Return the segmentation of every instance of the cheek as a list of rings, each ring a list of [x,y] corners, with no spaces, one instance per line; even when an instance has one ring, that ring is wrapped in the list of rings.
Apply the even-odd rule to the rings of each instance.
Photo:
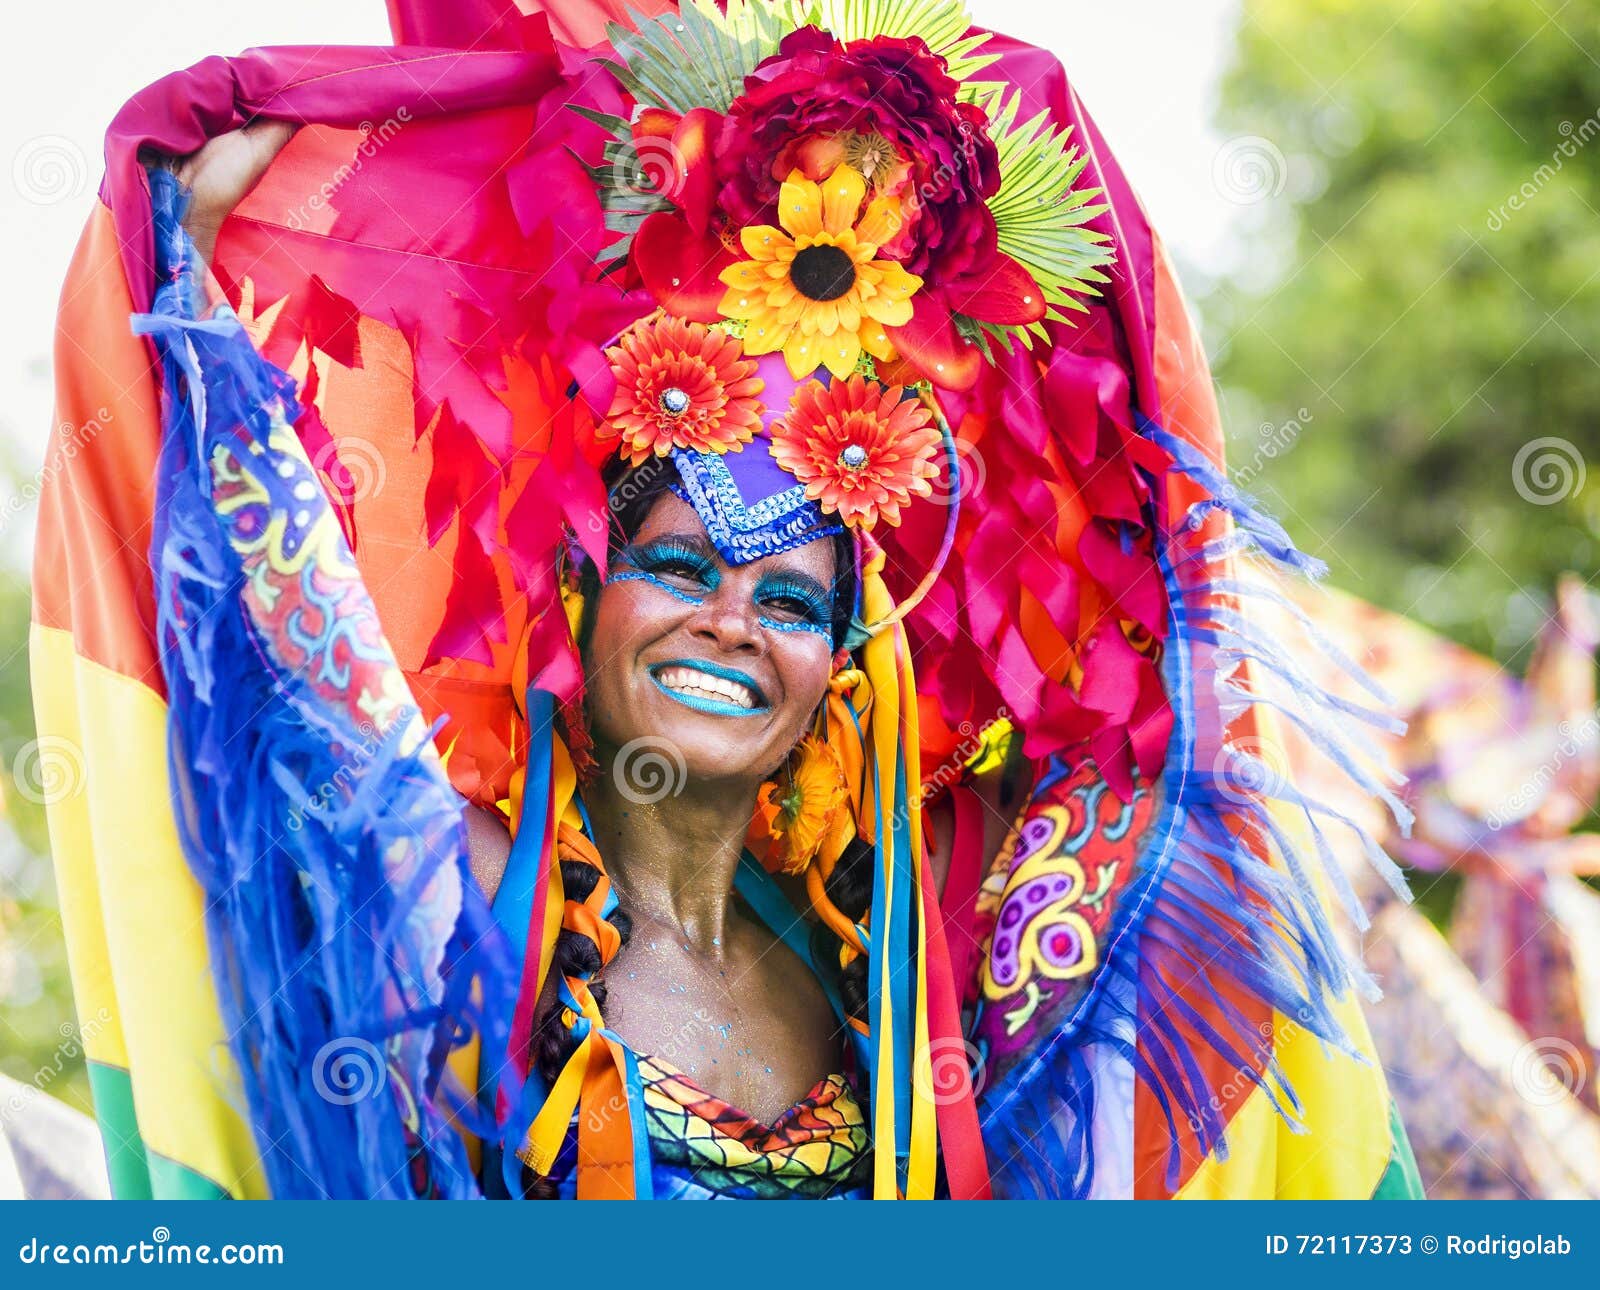
[[[597,597],[588,645],[583,660],[586,687],[591,694],[603,694],[624,678],[630,661],[638,646],[652,632],[653,620],[645,597],[639,595],[636,583],[624,582],[602,587]]]
[[[797,726],[802,726],[826,696],[831,673],[832,643],[813,632],[782,633],[782,639],[774,646],[773,657],[783,682],[786,704]]]

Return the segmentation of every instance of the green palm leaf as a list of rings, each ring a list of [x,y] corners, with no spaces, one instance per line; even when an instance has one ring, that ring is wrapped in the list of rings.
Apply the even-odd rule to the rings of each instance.
[[[1114,259],[1107,235],[1084,225],[1108,208],[1095,202],[1102,190],[1074,188],[1087,161],[1069,143],[1070,129],[1052,130],[1048,111],[1019,124],[1016,120],[1022,97],[1017,91],[1008,98],[1003,89],[989,94],[983,104],[990,120],[989,132],[997,147],[1001,184],[988,204],[996,220],[999,249],[1020,263],[1039,284],[1047,305],[1046,320],[1067,321],[1067,311],[1088,308],[1079,297],[1099,295],[1095,285],[1109,281],[1102,271]],[[1013,338],[1031,346],[1029,335],[1046,336],[1043,322],[1025,328],[993,326],[964,319],[963,331],[982,343],[989,336],[1008,347]]]
[[[945,58],[952,78],[964,82],[997,58],[974,54],[990,37],[986,32],[968,36],[971,25],[964,0],[778,0],[776,8],[785,12],[792,27],[809,24],[820,27],[842,42],[885,36],[900,38],[920,36],[934,53]]]
[[[680,9],[650,19],[630,9],[632,28],[616,23],[607,24],[607,34],[618,59],[605,64],[639,103],[683,114],[698,106],[723,112],[742,91],[745,77],[776,50],[782,37],[795,27],[787,5],[754,0],[727,0],[726,13],[712,0],[684,0]]]

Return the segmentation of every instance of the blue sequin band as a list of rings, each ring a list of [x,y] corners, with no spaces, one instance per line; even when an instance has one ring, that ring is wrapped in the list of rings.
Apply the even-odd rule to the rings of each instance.
[[[804,486],[798,483],[747,506],[734,478],[721,454],[703,454],[681,449],[671,452],[681,483],[670,487],[673,493],[694,508],[719,554],[730,565],[743,564],[843,532],[843,524],[826,520],[820,506],[806,499]]]

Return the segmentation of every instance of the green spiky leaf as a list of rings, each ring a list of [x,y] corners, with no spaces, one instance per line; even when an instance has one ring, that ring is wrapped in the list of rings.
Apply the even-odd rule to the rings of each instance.
[[[786,7],[757,0],[727,0],[725,13],[714,0],[685,0],[679,10],[650,18],[629,10],[631,28],[614,22],[607,25],[607,34],[618,61],[605,64],[639,103],[682,114],[701,106],[723,113],[743,89],[744,79],[761,61],[775,53],[782,37],[795,27]]]
[[[1113,261],[1109,237],[1085,225],[1108,208],[1095,202],[1102,190],[1074,187],[1087,162],[1070,144],[1070,129],[1055,130],[1046,111],[1018,125],[1016,118],[1023,96],[1001,90],[990,94],[982,104],[989,117],[989,132],[997,147],[1001,183],[988,205],[996,220],[999,249],[1022,265],[1040,286],[1047,306],[1046,320],[1068,321],[1068,311],[1086,312],[1082,296],[1098,296],[1096,285],[1109,281],[1102,270]],[[1043,322],[1023,328],[964,322],[1008,348],[1014,338],[1031,347],[1030,335],[1047,336]]]
[[[952,78],[964,82],[996,60],[997,56],[975,53],[989,38],[989,33],[968,34],[972,26],[964,0],[779,0],[773,7],[786,13],[791,27],[813,25],[824,29],[842,42],[885,36],[897,38],[920,36],[934,53],[946,59]]]

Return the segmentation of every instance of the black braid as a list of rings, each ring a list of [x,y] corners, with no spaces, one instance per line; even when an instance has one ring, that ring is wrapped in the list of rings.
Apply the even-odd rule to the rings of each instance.
[[[600,950],[588,937],[563,927],[556,936],[552,964],[552,980],[568,976],[588,976],[590,993],[603,1013],[608,998]],[[560,1001],[553,998],[537,1020],[531,1039],[533,1065],[550,1088],[578,1045],[572,1031],[562,1022]],[[561,859],[560,868],[564,897],[581,903],[591,895],[600,880],[600,871],[586,861]],[[525,1167],[523,1171],[524,1192],[529,1199],[556,1199],[555,1184]],[[631,917],[618,905],[607,917],[625,947],[632,933]]]
[[[826,896],[838,910],[853,921],[860,922],[870,907],[875,877],[875,846],[855,838],[845,848],[824,886]],[[828,925],[819,923],[813,930],[813,959],[832,973],[846,1014],[857,1019],[867,1018],[869,1001],[869,956],[858,954],[841,970],[836,967],[843,940]]]

